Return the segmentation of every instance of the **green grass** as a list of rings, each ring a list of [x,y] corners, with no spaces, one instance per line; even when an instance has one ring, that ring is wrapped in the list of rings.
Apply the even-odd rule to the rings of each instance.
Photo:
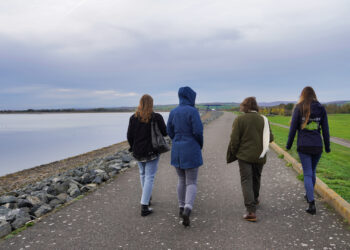
[[[350,149],[346,147],[333,143],[331,143],[331,148],[332,152],[328,154],[324,153],[323,154],[317,168],[317,176],[336,192],[346,200],[350,203]],[[289,130],[275,125],[270,125],[275,138],[275,141],[280,147],[285,148],[287,140]],[[292,149],[288,151],[293,157],[299,161],[299,157],[296,148],[296,138],[295,138]]]
[[[350,122],[350,114],[330,114],[328,116],[330,132],[330,135],[336,137],[345,139],[350,140],[350,130],[349,126]],[[275,123],[277,123],[288,126],[290,125],[291,117],[289,116],[281,116],[278,115],[274,116],[268,116],[269,121]]]
[[[24,226],[13,231],[8,235],[3,238],[3,239],[7,240],[5,239],[9,239],[13,237],[23,231],[29,227],[32,227],[34,224],[35,223],[31,221],[31,222],[26,223]]]

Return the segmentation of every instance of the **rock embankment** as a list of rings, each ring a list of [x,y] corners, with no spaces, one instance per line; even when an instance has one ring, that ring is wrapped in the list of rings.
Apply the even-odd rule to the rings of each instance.
[[[26,187],[9,192],[5,195],[0,197],[0,237],[7,235],[13,230],[20,228],[26,223],[43,215],[85,193],[95,189],[100,184],[114,177],[122,170],[136,165],[136,162],[127,150],[123,150],[107,157],[98,158],[85,165],[67,171],[56,176],[44,179],[37,183],[28,185]]]

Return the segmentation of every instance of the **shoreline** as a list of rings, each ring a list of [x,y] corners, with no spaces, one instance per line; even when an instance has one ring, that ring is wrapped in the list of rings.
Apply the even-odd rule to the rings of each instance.
[[[16,172],[5,175],[0,177],[0,195],[4,194],[13,190],[20,188],[29,184],[32,184],[41,180],[77,167],[82,165],[87,164],[95,159],[107,156],[119,152],[128,148],[129,146],[126,140],[122,142],[118,143],[81,154],[60,160],[26,169]]]

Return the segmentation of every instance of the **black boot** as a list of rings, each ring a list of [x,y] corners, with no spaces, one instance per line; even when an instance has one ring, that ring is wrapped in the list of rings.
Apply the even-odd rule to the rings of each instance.
[[[316,214],[316,210],[315,201],[311,201],[313,202],[309,202],[309,207],[310,208],[306,209],[306,212],[311,214],[314,215]]]
[[[182,218],[183,217],[184,207],[180,207],[179,210],[179,217]]]
[[[146,216],[152,213],[153,213],[153,209],[151,208],[147,205],[141,205],[141,216]]]
[[[189,217],[191,213],[191,209],[187,208],[185,208],[183,214],[182,219],[183,217],[183,221],[182,224],[186,227],[190,226],[190,221]]]

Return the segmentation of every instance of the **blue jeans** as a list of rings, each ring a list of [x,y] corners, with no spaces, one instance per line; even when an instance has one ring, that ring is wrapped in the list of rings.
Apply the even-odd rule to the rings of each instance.
[[[316,181],[316,168],[319,161],[321,157],[321,154],[315,154],[315,155],[300,153],[299,151],[299,155],[303,170],[304,178],[304,184],[308,201],[310,202],[314,201],[314,188]]]
[[[159,157],[154,160],[145,162],[138,162],[139,169],[140,173],[140,178],[142,190],[141,204],[144,205],[149,205],[150,197],[151,197],[154,183],[154,179],[158,168],[158,165]]]

